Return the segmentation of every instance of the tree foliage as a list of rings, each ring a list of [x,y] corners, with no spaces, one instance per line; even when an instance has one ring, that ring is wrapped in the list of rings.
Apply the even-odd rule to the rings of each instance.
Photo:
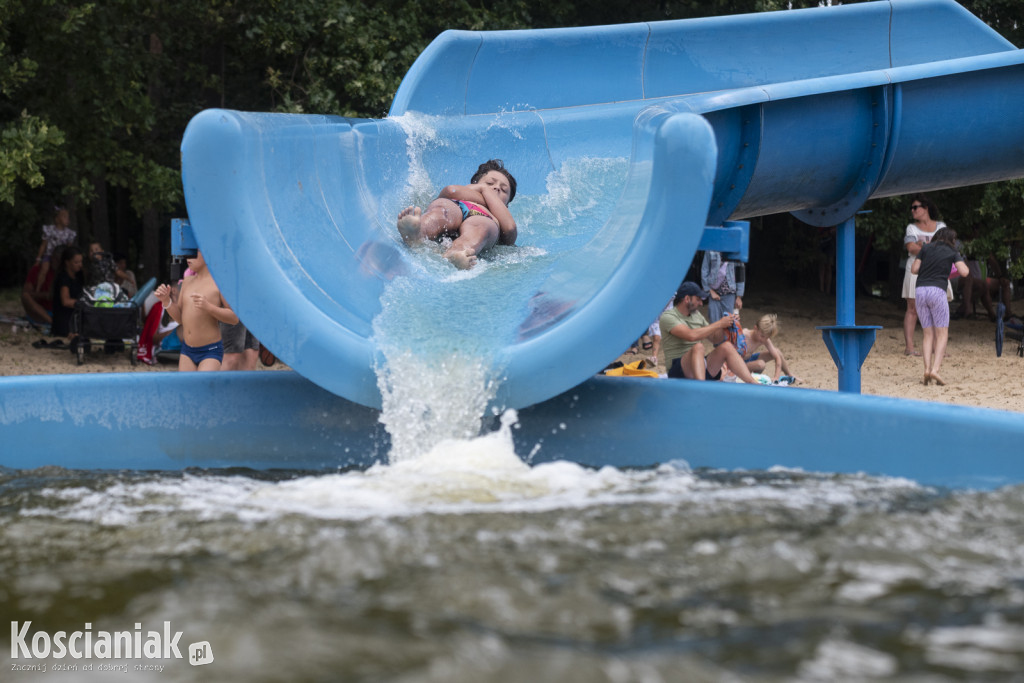
[[[625,3],[602,0],[510,0],[504,3],[472,3],[465,0],[383,0],[373,3],[337,0],[0,0],[0,267],[9,285],[38,242],[40,226],[54,202],[71,203],[81,232],[103,231],[106,219],[113,221],[112,241],[129,245],[155,269],[166,238],[139,218],[144,215],[168,217],[183,211],[178,148],[187,122],[198,110],[213,106],[246,110],[325,113],[353,117],[384,116],[403,76],[428,43],[446,29],[478,30],[564,27],[711,16],[819,5],[818,0],[637,0]],[[1017,181],[935,197],[947,216],[956,216],[955,225],[985,225],[987,230],[974,245],[977,249],[1003,249],[1022,236],[1022,184]],[[966,0],[964,5],[1014,42],[1024,41],[1024,6],[1017,0]],[[863,224],[881,244],[897,243],[905,217],[905,200],[893,199],[872,203],[873,214]]]

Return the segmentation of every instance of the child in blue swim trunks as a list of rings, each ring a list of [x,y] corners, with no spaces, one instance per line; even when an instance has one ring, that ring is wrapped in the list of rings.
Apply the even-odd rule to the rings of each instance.
[[[219,323],[237,324],[238,318],[223,298],[206,265],[200,251],[195,257],[188,259],[188,267],[194,274],[183,279],[178,297],[174,297],[172,288],[166,284],[161,285],[154,291],[169,315],[180,324],[182,333],[182,345],[179,360],[179,371],[214,371],[220,369],[224,351]]]
[[[501,160],[494,159],[481,164],[468,185],[447,185],[435,200],[430,203],[425,211],[415,206],[406,207],[398,216],[397,225],[400,234],[408,246],[424,240],[440,241],[444,237],[452,238],[452,243],[443,256],[459,269],[468,269],[476,264],[478,255],[495,244],[514,245],[517,237],[517,226],[507,207],[516,194],[516,180],[504,167]]]

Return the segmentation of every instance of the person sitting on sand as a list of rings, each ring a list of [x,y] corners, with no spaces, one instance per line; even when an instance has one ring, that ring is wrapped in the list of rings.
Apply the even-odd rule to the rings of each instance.
[[[42,288],[38,288],[39,277],[42,267],[41,263],[35,263],[30,269],[23,286],[21,297],[22,304],[27,317],[33,323],[49,325],[53,322],[50,312],[52,308],[52,287],[54,276],[54,270],[50,270],[44,278]]]
[[[220,369],[223,360],[224,348],[219,323],[237,324],[238,318],[222,297],[219,289],[207,268],[201,252],[197,252],[196,256],[187,260],[189,268],[194,274],[183,279],[179,296],[172,301],[172,287],[162,283],[154,292],[171,318],[181,325],[182,343],[179,359],[179,371],[215,371]]]
[[[662,313],[659,321],[663,336],[662,346],[669,377],[702,380],[717,380],[721,378],[723,365],[745,382],[753,384],[759,383],[752,375],[735,346],[725,339],[725,332],[739,319],[736,314],[727,314],[715,323],[709,323],[698,310],[703,304],[704,292],[700,286],[693,282],[685,281],[678,289],[671,308]],[[706,357],[703,340],[718,344]]]
[[[476,264],[478,255],[496,244],[514,245],[517,237],[517,226],[507,207],[516,194],[516,180],[505,168],[501,160],[494,159],[481,164],[468,185],[450,185],[443,188],[437,199],[433,200],[424,211],[419,207],[409,206],[400,213],[397,220],[398,230],[405,243],[410,246],[424,240],[438,241],[446,237],[452,238],[452,243],[443,256],[459,269],[468,269]]]
[[[772,342],[772,338],[777,334],[779,327],[776,314],[766,314],[761,317],[753,328],[743,330],[747,345],[747,354],[744,359],[748,368],[754,373],[764,373],[768,360],[774,361],[775,366],[772,381],[777,382],[783,374],[792,377],[792,385],[802,381],[790,371],[781,352]],[[765,348],[765,352],[756,352],[761,347]]]

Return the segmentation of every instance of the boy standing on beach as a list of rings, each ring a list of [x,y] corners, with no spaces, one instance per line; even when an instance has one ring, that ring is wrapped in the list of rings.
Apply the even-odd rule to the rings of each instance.
[[[154,292],[172,319],[180,324],[183,338],[179,362],[179,371],[214,371],[220,369],[224,352],[219,323],[237,324],[238,318],[224,300],[206,265],[200,251],[195,257],[188,259],[188,265],[194,274],[184,279],[177,299],[173,300],[171,286],[162,283]]]

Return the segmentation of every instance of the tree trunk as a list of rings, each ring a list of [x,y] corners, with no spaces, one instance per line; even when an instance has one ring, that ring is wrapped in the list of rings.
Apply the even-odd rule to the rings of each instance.
[[[147,208],[143,214],[142,219],[143,224],[142,245],[142,250],[137,277],[140,283],[145,281],[154,276],[159,279],[163,277],[163,270],[160,258],[161,251],[159,221],[158,212],[153,208]]]
[[[108,201],[105,177],[98,172],[92,178],[95,196],[91,204],[92,237],[102,245],[104,249],[111,251],[115,248],[111,240],[109,220]]]

